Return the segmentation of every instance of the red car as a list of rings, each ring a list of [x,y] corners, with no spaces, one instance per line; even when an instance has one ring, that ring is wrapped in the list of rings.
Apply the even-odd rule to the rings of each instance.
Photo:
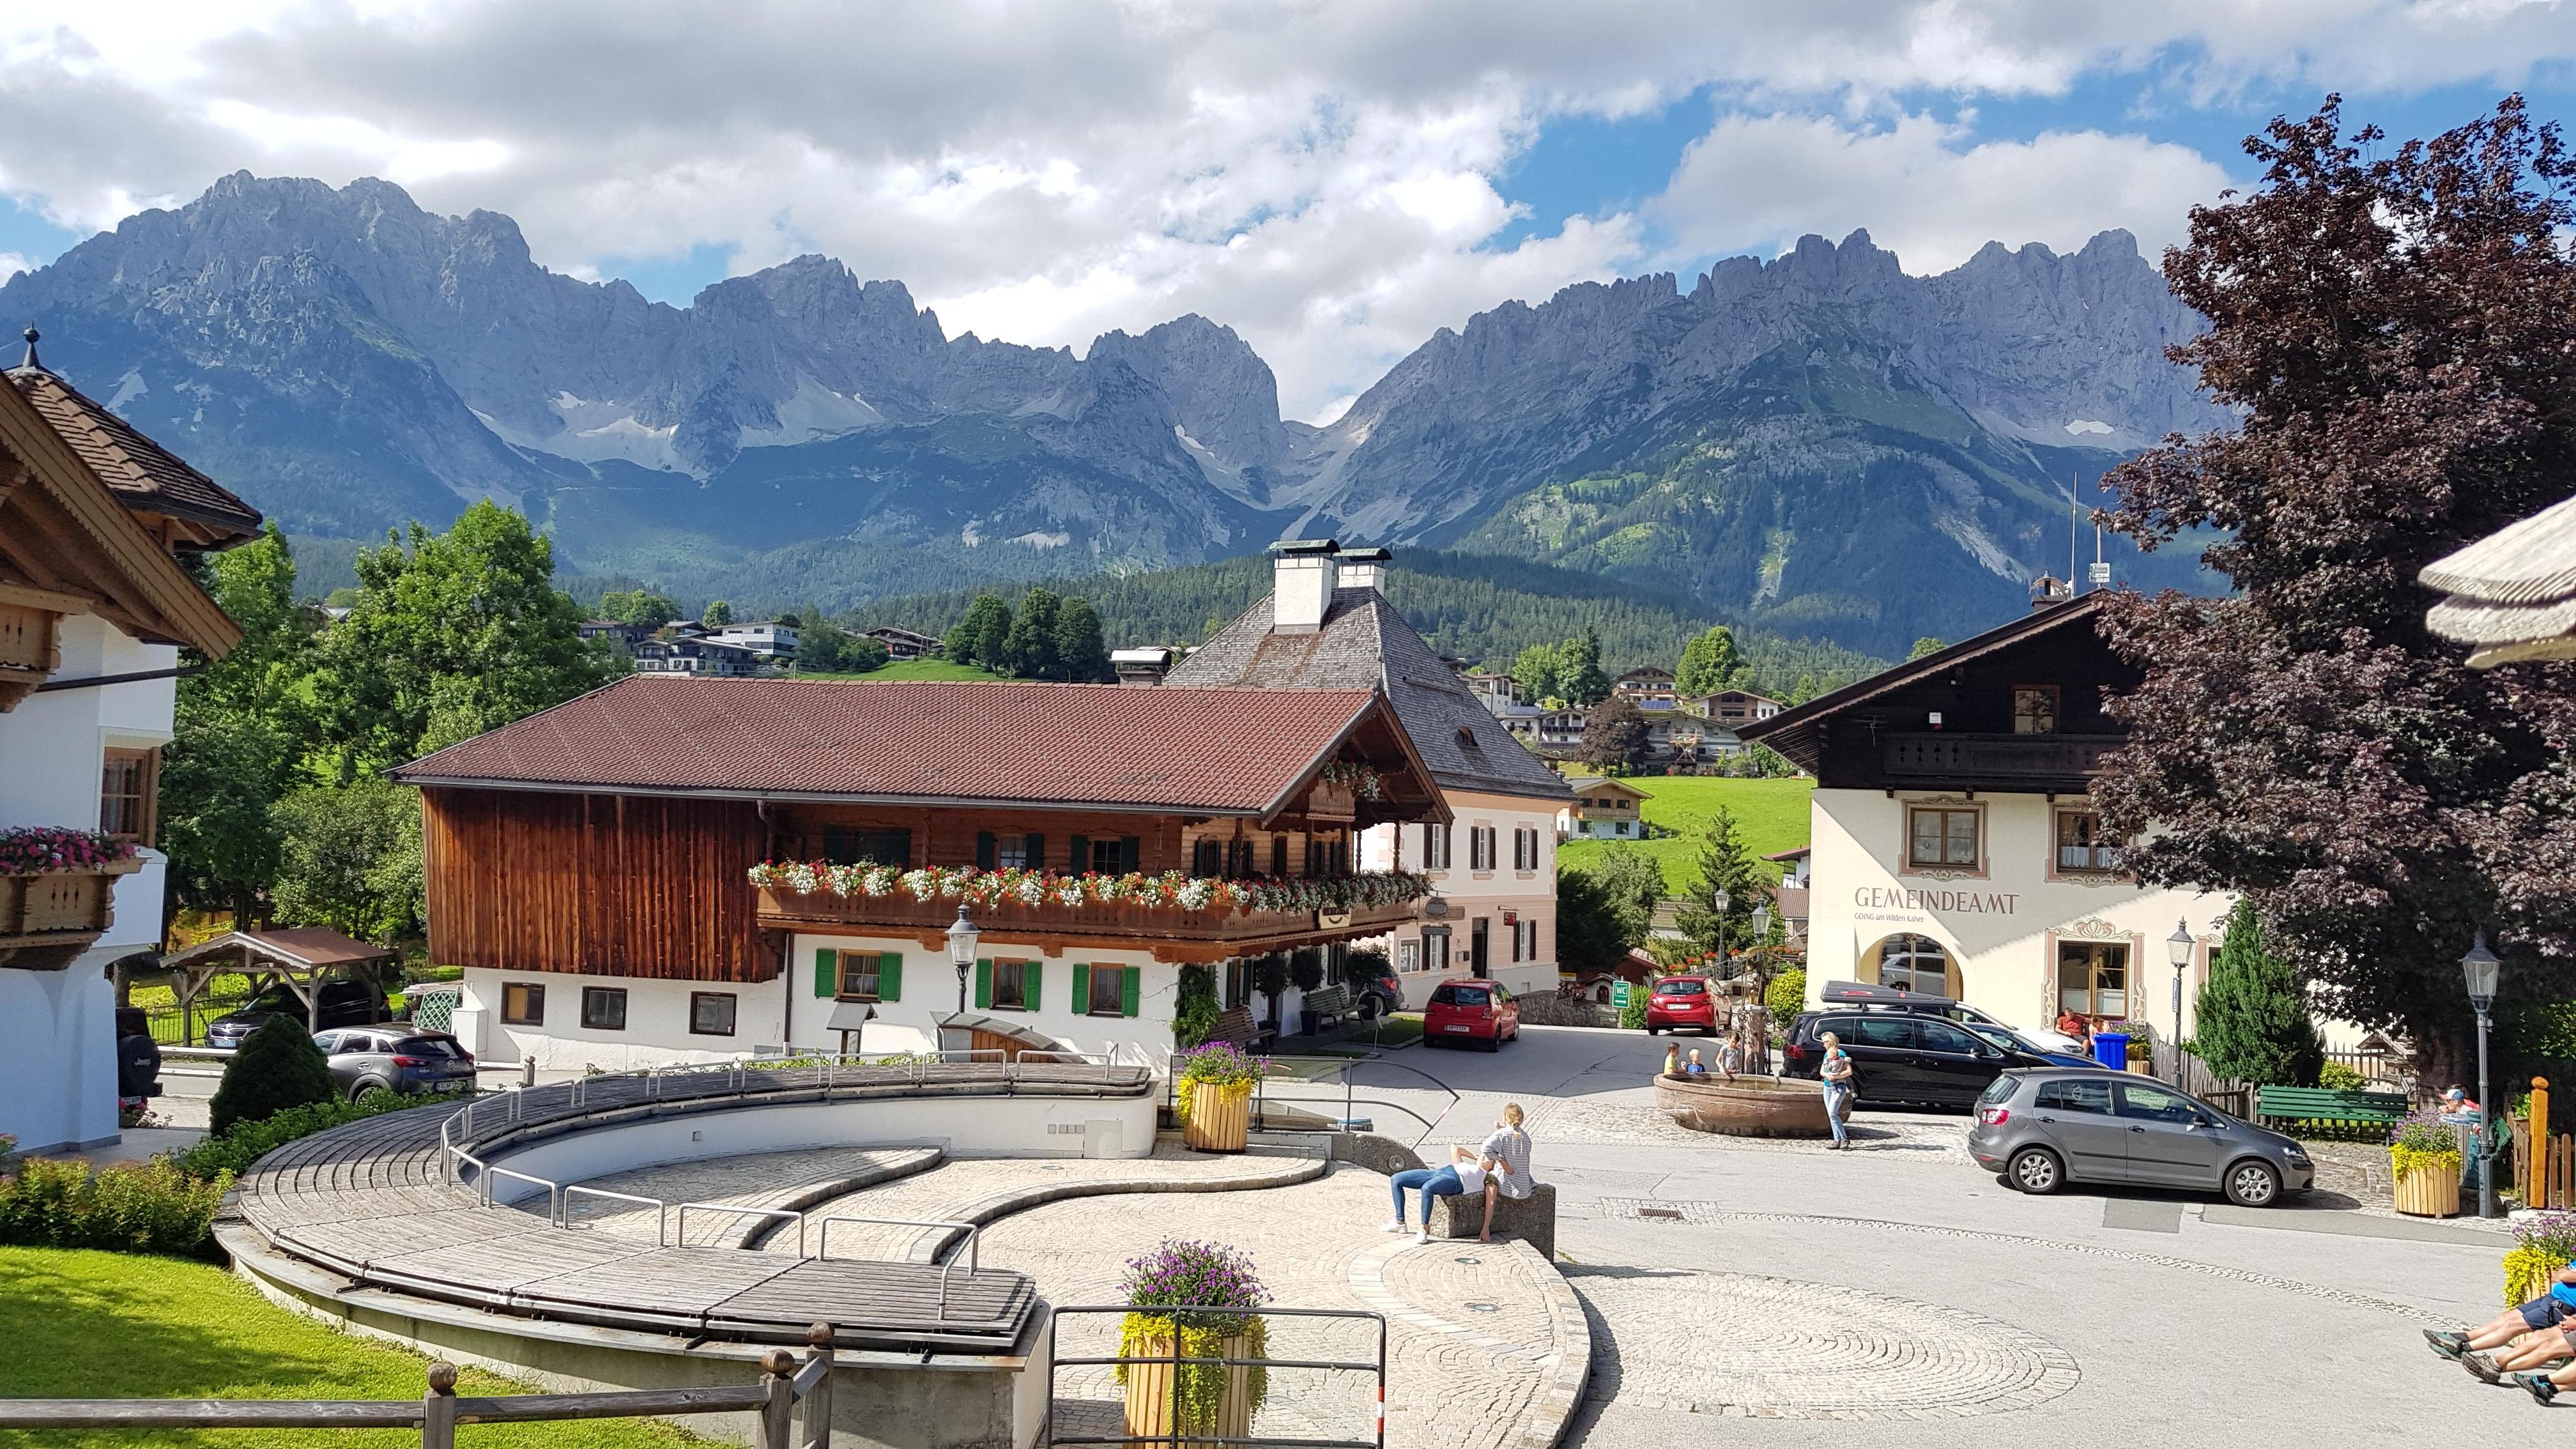
[[[1518,1038],[1520,1009],[1502,984],[1487,980],[1464,980],[1441,984],[1431,995],[1425,1014],[1424,1042],[1426,1046],[1465,1041],[1479,1042],[1488,1050],[1497,1050],[1501,1042]]]
[[[1646,1028],[1651,1036],[1667,1029],[1696,1028],[1704,1034],[1714,1036],[1719,1030],[1719,1020],[1715,997],[1707,978],[1695,976],[1671,976],[1658,979],[1652,985],[1646,1012]]]

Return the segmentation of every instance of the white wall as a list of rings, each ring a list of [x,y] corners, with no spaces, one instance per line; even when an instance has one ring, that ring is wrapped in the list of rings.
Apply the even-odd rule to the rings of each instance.
[[[1455,791],[1445,794],[1454,817],[1450,868],[1430,872],[1437,895],[1449,905],[1446,917],[1428,918],[1417,904],[1414,921],[1372,944],[1385,949],[1401,980],[1407,1009],[1420,1009],[1440,982],[1470,977],[1472,921],[1480,916],[1489,920],[1489,975],[1516,993],[1553,992],[1557,984],[1556,935],[1556,882],[1557,808],[1554,801]],[[1363,832],[1360,855],[1363,869],[1423,869],[1425,825],[1382,825]],[[1421,946],[1423,928],[1443,926],[1450,929],[1451,953],[1447,972],[1430,970]],[[1535,955],[1514,963],[1505,911],[1538,923]],[[1468,829],[1483,826],[1495,830],[1496,868],[1489,871],[1472,870]],[[1539,844],[1536,869],[1516,871],[1513,866],[1514,829],[1535,830]],[[1401,971],[1405,943],[1415,944],[1418,970]]]
[[[1154,1142],[1159,1093],[1116,1097],[1060,1097],[886,1098],[749,1106],[715,1112],[687,1113],[583,1131],[494,1157],[494,1165],[560,1183],[584,1181],[635,1168],[740,1154],[865,1145],[938,1145],[952,1156],[1069,1157],[1142,1157],[1150,1154]],[[545,1191],[510,1179],[495,1179],[493,1197],[510,1202]]]
[[[114,958],[156,946],[162,915],[165,857],[147,849],[144,869],[114,879],[114,926],[64,971],[46,973],[0,966],[0,1128],[27,1149],[114,1141],[118,1135],[113,1032],[113,991],[103,972]],[[98,828],[103,750],[109,746],[147,748],[166,744],[171,736],[176,681],[162,680],[36,693],[0,717],[0,824]],[[62,666],[51,678],[58,681],[169,669],[178,662],[176,646],[142,643],[94,615],[72,615],[60,623]]]
[[[1083,1053],[1119,1054],[1123,1060],[1160,1067],[1173,1049],[1172,1023],[1180,966],[1156,961],[1150,951],[1070,948],[1057,957],[988,937],[978,954],[988,958],[1041,961],[1041,999],[1034,1010],[979,1009],[985,1014],[1044,1035]],[[944,950],[925,950],[916,939],[799,933],[792,942],[789,973],[797,988],[794,1034],[798,1045],[838,1046],[838,1035],[823,1028],[836,1003],[829,994],[816,995],[813,962],[818,949],[900,953],[904,960],[900,1000],[875,1002],[876,1017],[865,1029],[864,1051],[870,1053],[937,1049],[936,1019],[957,1011],[958,977]],[[1140,969],[1138,1016],[1096,1016],[1074,1010],[1072,983],[1076,963]],[[966,1011],[977,1014],[972,975],[966,983]]]
[[[756,1046],[780,1043],[785,990],[793,981],[746,984],[690,982],[467,968],[454,1029],[469,1051],[485,1064],[513,1065],[532,1057],[543,1070],[579,1070],[590,1067],[613,1071],[696,1061],[716,1061],[751,1052]],[[732,1036],[698,1035],[690,1031],[690,995],[706,990],[736,995],[736,1030]],[[582,990],[589,985],[627,991],[626,1028],[620,1032],[582,1028]],[[501,1020],[506,982],[526,982],[545,986],[545,1016],[541,1026],[512,1025]]]

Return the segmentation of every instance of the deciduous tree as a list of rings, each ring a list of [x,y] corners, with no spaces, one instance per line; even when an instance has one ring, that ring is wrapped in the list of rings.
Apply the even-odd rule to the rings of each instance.
[[[1703,696],[1728,688],[1743,661],[1732,631],[1719,624],[1693,637],[1685,646],[1676,671],[1676,689],[1682,696]]]
[[[1099,616],[1085,599],[1078,596],[1065,600],[1057,620],[1055,650],[1061,678],[1081,682],[1114,682],[1116,677],[1111,668]]]
[[[2143,881],[2241,891],[2264,919],[2270,948],[2291,962],[2333,1014],[2407,1032],[2434,1078],[2456,1077],[2471,1020],[2456,964],[2479,925],[2493,926],[2509,994],[2565,995],[2566,973],[2538,964],[2576,948],[2565,866],[2576,863],[2566,746],[2576,740],[2568,663],[2468,671],[2459,649],[2428,636],[2417,573],[2429,561],[2566,496],[2576,478],[2576,265],[2569,256],[2571,163],[2554,128],[2534,128],[2515,97],[2487,117],[2428,142],[2388,147],[2371,127],[2347,133],[2336,100],[2305,121],[2278,120],[2246,148],[2265,171],[2255,192],[2193,211],[2189,243],[2166,254],[2165,275],[2211,329],[2170,352],[2243,419],[2237,428],[2155,448],[2115,470],[2113,526],[2152,548],[2196,527],[2227,531],[2202,557],[2237,586],[2230,599],[2125,598],[2106,621],[2113,644],[2147,671],[2143,686],[2113,704],[2131,731],[2095,793]]]
[[[996,594],[986,593],[977,595],[958,625],[951,629],[944,640],[943,656],[957,664],[978,664],[998,672],[1009,672],[1008,643],[1013,620],[1010,606]]]
[[[1029,589],[1011,623],[1004,647],[1007,671],[1022,678],[1041,680],[1063,679],[1064,675],[1058,652],[1062,600],[1054,592],[1041,586]]]
[[[1649,749],[1649,727],[1637,705],[1623,696],[1614,696],[1595,705],[1586,717],[1582,749],[1584,761],[1603,771],[1632,768],[1644,759]]]
[[[1665,892],[1660,870],[1650,858],[1627,846],[1611,845],[1581,864],[1560,860],[1558,875],[1558,958],[1567,967],[1578,970],[1610,970],[1624,960],[1628,950],[1645,942],[1652,925],[1653,911]]]

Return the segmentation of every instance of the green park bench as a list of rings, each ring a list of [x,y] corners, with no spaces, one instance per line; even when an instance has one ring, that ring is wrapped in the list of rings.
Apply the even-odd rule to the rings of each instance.
[[[2327,1088],[2264,1086],[2258,1090],[2256,1114],[2266,1124],[2281,1122],[2325,1123],[2348,1128],[2385,1129],[2405,1119],[2411,1103],[2403,1093]]]

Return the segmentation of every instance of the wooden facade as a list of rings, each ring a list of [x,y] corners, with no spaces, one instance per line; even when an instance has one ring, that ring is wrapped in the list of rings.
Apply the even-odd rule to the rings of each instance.
[[[437,787],[423,790],[425,875],[432,958],[447,965],[711,982],[759,982],[774,979],[783,965],[783,940],[763,937],[746,873],[766,857],[767,829],[750,801]]]

